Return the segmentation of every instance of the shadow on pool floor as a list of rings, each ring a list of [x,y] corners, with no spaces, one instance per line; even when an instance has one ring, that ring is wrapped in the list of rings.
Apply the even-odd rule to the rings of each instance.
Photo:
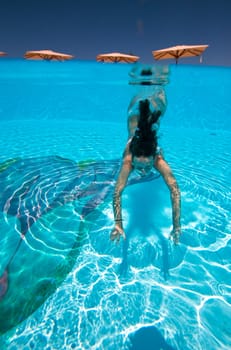
[[[177,350],[171,346],[167,344],[161,333],[154,327],[143,327],[131,335],[130,339],[131,343],[129,350]]]

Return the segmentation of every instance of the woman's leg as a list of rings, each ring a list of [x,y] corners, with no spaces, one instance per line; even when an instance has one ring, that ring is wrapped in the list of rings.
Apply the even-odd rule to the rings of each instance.
[[[162,88],[157,88],[159,89],[155,89],[152,95],[148,98],[150,102],[151,108],[152,106],[151,111],[152,109],[155,111],[160,111],[162,116],[165,113],[167,105],[167,100],[165,92],[166,91]]]
[[[134,136],[135,132],[136,129],[138,124],[138,120],[139,116],[137,115],[131,115],[129,116],[128,117],[127,123],[128,135],[128,139],[132,138]]]
[[[134,136],[138,123],[139,119],[139,103],[141,100],[148,99],[150,103],[150,108],[151,112],[160,111],[162,116],[164,114],[167,106],[167,101],[165,91],[162,87],[153,87],[152,85],[152,87],[133,97],[129,105],[128,110],[128,119],[127,123],[128,135],[128,139],[129,139]]]

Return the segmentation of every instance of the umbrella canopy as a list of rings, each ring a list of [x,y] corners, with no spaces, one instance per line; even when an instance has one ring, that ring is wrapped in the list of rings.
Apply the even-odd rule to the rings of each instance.
[[[133,55],[125,54],[117,52],[112,52],[114,53],[101,54],[97,55],[96,59],[97,59],[98,62],[107,62],[114,63],[118,62],[129,63],[133,63],[139,60],[140,57]]]
[[[1,57],[8,55],[4,52],[0,51],[0,57]]]
[[[38,50],[36,51],[27,51],[24,55],[24,57],[28,59],[41,60],[53,60],[62,61],[72,59],[74,56],[67,54],[57,52],[50,50]]]
[[[179,58],[184,57],[200,56],[208,46],[209,45],[179,45],[177,46],[171,47],[159,50],[153,51],[152,52],[153,55],[156,60],[165,59],[170,59],[174,58],[177,64]]]

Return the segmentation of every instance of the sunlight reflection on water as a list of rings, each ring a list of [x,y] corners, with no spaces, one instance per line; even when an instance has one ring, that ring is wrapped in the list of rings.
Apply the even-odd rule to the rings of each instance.
[[[217,348],[225,350],[230,343],[231,286],[229,281],[230,267],[231,218],[230,213],[231,194],[230,153],[230,122],[225,118],[230,111],[227,93],[221,97],[222,91],[231,83],[224,79],[220,92],[214,89],[214,80],[219,77],[223,78],[224,71],[202,69],[206,82],[200,80],[199,69],[174,67],[171,72],[170,83],[166,88],[168,99],[168,108],[162,124],[160,142],[164,150],[165,157],[170,164],[179,183],[182,194],[182,222],[183,234],[180,246],[174,247],[167,239],[171,226],[171,209],[168,191],[161,178],[149,183],[128,187],[124,193],[124,208],[125,226],[128,236],[127,241],[117,246],[109,242],[109,233],[113,225],[111,201],[106,202],[97,221],[89,222],[89,237],[76,261],[75,266],[55,293],[29,318],[0,340],[10,350],[21,346],[39,349],[71,348],[76,349],[125,349],[132,346],[131,334],[145,327],[155,327],[163,338],[152,332],[153,341],[159,341],[163,349],[188,349],[208,350]],[[128,78],[128,68],[124,67],[119,70],[119,83],[106,92],[103,86],[109,78],[104,75],[101,89],[92,93],[93,87],[87,92],[75,92],[81,101],[78,106],[81,115],[73,112],[77,106],[72,102],[68,108],[65,99],[73,85],[65,92],[64,101],[60,102],[54,113],[52,97],[44,112],[44,119],[35,121],[36,110],[42,111],[32,97],[33,114],[26,118],[29,109],[23,108],[22,99],[16,109],[16,100],[12,105],[12,113],[18,117],[1,121],[1,161],[19,156],[24,157],[56,155],[77,161],[87,159],[114,159],[121,156],[126,139],[126,109],[134,89],[126,87],[120,105],[118,95],[123,95],[121,89]],[[83,82],[88,73],[86,64],[80,74]],[[54,117],[62,103],[62,116]],[[107,67],[106,72],[110,73],[112,68]],[[66,100],[73,99],[73,93]],[[6,109],[5,101],[1,110]],[[11,109],[7,107],[8,116]],[[69,80],[69,72],[65,79]],[[211,93],[216,99],[211,99]],[[64,119],[65,112],[68,117]]]

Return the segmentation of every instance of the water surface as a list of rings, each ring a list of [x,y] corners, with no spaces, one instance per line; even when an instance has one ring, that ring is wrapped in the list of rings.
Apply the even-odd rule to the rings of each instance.
[[[143,349],[148,349],[148,342],[154,342],[157,349],[196,349],[200,350],[227,349],[231,341],[230,333],[231,309],[230,261],[231,241],[230,211],[231,187],[230,156],[231,109],[230,100],[231,70],[227,68],[171,65],[169,69],[169,82],[164,86],[168,100],[168,107],[161,124],[159,141],[179,183],[182,195],[182,222],[183,236],[178,247],[173,246],[167,238],[171,228],[171,210],[169,194],[162,179],[127,187],[124,192],[123,203],[127,241],[118,245],[112,244],[108,238],[113,225],[112,205],[109,199],[87,226],[88,234],[73,267],[53,294],[30,316],[15,328],[2,335],[0,342],[8,349],[126,349],[137,349],[142,339]],[[23,158],[59,156],[77,163],[84,160],[114,160],[121,156],[127,136],[126,126],[127,110],[131,97],[145,87],[129,84],[130,78],[129,73],[133,66],[102,64],[90,62],[31,62],[4,59],[0,64],[1,69],[0,78],[0,159],[2,163],[10,158]],[[27,249],[33,248],[33,236],[39,237],[44,244],[48,244],[45,227],[51,228],[51,234],[63,232],[65,243],[75,234],[76,203],[69,202],[32,226],[29,235]],[[6,242],[0,254],[5,255],[11,251],[15,232],[15,218],[7,219],[4,214],[1,218],[1,240]],[[23,268],[28,263],[19,249],[13,268],[16,272],[19,265]],[[20,297],[25,282],[19,288],[15,287],[15,298]],[[37,280],[29,275],[28,281]]]

